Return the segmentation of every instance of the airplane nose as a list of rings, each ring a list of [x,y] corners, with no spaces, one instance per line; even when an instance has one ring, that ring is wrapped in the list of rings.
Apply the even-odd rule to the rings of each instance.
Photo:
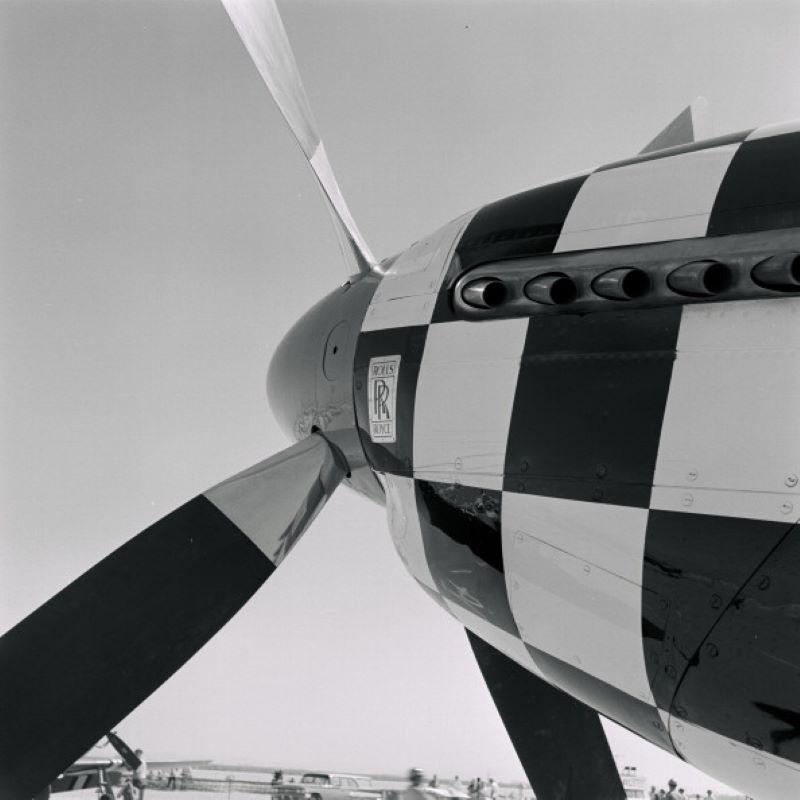
[[[316,304],[298,320],[279,344],[270,363],[267,378],[268,402],[283,431],[296,442],[315,431],[355,430],[356,426],[353,404],[352,373],[358,334],[368,305],[377,284],[377,277],[364,277],[339,287]]]
[[[280,342],[271,360],[267,375],[267,396],[270,407],[282,430],[293,440],[300,440],[310,434],[317,408],[316,395],[317,374],[322,364],[322,346],[327,332],[321,330],[324,315],[319,312],[324,300],[313,307],[296,322]]]

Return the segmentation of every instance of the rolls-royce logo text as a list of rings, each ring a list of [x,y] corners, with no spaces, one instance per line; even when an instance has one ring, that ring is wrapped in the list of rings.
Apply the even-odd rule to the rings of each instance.
[[[397,383],[399,377],[400,355],[372,358],[369,363],[368,397],[370,432],[372,442],[391,443],[396,442],[395,411],[396,405]]]

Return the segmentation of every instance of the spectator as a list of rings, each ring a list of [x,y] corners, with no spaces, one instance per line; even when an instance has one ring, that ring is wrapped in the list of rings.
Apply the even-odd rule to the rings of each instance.
[[[170,790],[177,790],[177,780],[178,774],[177,769],[174,767],[170,769],[170,770],[166,788]]]
[[[277,785],[283,783],[283,773],[281,769],[277,769],[274,773],[271,781],[272,785]]]
[[[653,785],[650,789],[648,797],[649,797],[649,800],[656,800],[659,796],[658,792],[655,786]]]
[[[438,779],[437,774],[433,774],[433,775],[428,785],[432,788],[437,788],[438,786]]]
[[[670,779],[668,782],[669,791],[667,792],[666,797],[669,800],[678,800],[678,795],[676,791],[677,784],[674,779]]]
[[[138,767],[133,770],[132,779],[132,783],[138,792],[138,800],[144,800],[145,789],[147,784],[147,765],[144,759],[142,749],[136,749],[135,754],[140,762]]]
[[[707,800],[714,800],[714,799],[711,788],[706,791],[706,794]]]
[[[417,768],[412,768],[408,774],[409,786],[402,794],[402,800],[427,800],[425,793],[421,788],[424,778],[422,771]]]
[[[181,771],[181,789],[186,790],[189,786],[192,777],[191,770],[187,767],[183,767]]]
[[[493,800],[497,797],[498,793],[498,785],[496,781],[490,776],[488,784],[488,793],[489,797]]]
[[[120,790],[117,795],[118,798],[123,798],[123,800],[135,800],[135,791],[130,776],[126,776],[123,780]]]

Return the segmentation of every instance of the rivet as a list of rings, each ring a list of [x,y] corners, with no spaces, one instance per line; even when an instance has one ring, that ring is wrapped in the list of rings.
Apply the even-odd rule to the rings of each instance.
[[[758,584],[758,588],[763,591],[767,589],[770,585],[770,580],[769,576],[764,575],[760,580]]]
[[[359,380],[357,380],[355,384],[355,388],[358,390],[361,390],[363,386],[362,382]]]
[[[797,486],[798,482],[798,476],[794,474],[791,474],[785,477],[785,485],[790,488]]]
[[[711,600],[711,606],[713,609],[717,609],[721,608],[722,604],[722,597],[717,594],[713,594]]]
[[[675,715],[679,717],[684,719],[688,716],[687,712],[685,708],[679,705],[674,706]]]
[[[518,591],[519,587],[518,581],[514,578],[511,582],[511,587],[512,591]]]
[[[669,606],[669,602],[667,598],[660,598],[659,602],[659,606],[664,610],[668,609]]]
[[[593,492],[593,499],[597,501],[602,500],[604,495],[603,496],[603,491],[602,489],[596,488]]]
[[[665,671],[668,676],[673,679],[677,677],[677,672],[674,666],[670,664],[665,667]]]
[[[658,720],[653,720],[652,723],[654,727],[658,730],[663,730],[663,726],[661,722]]]
[[[517,483],[517,491],[521,493],[525,491],[525,486],[524,482],[521,481]]]
[[[710,642],[705,645],[705,649],[706,655],[710,658],[715,658],[719,655],[719,651],[716,645]]]
[[[520,465],[520,471],[524,473],[525,471],[526,473],[529,467],[529,464],[527,460],[522,460],[521,464]]]
[[[517,532],[515,535],[515,543],[518,545],[522,545],[524,541],[524,536],[522,532]]]
[[[688,471],[686,476],[687,480],[692,482],[696,480],[698,476],[698,469],[693,468]]]
[[[589,574],[591,573],[591,569],[590,565],[586,564],[585,564],[583,568],[584,573],[588,575]]]
[[[791,513],[793,509],[793,503],[786,501],[781,504],[780,509],[783,514],[787,514]]]
[[[761,759],[757,757],[756,756],[753,760],[754,765],[758,768],[763,770],[767,768],[765,762]]]
[[[675,728],[677,732],[683,732],[684,728],[683,724],[679,722],[675,723]]]
[[[406,468],[410,468],[411,466],[411,459],[410,457],[406,457],[404,460],[404,463]]]
[[[461,470],[463,465],[462,459],[460,457],[456,457],[454,461],[454,466],[456,470]]]
[[[596,476],[602,478],[607,474],[607,466],[601,463],[596,466]]]
[[[681,503],[685,507],[690,507],[693,503],[693,497],[691,494],[687,494],[682,497]]]

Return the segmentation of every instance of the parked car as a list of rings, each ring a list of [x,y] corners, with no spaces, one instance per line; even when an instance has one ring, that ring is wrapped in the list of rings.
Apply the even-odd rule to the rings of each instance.
[[[310,796],[310,800],[351,800],[351,798],[362,798],[366,800],[381,800],[382,794],[379,790],[373,789],[371,778],[364,776],[334,773],[305,773],[302,777],[300,783]]]

